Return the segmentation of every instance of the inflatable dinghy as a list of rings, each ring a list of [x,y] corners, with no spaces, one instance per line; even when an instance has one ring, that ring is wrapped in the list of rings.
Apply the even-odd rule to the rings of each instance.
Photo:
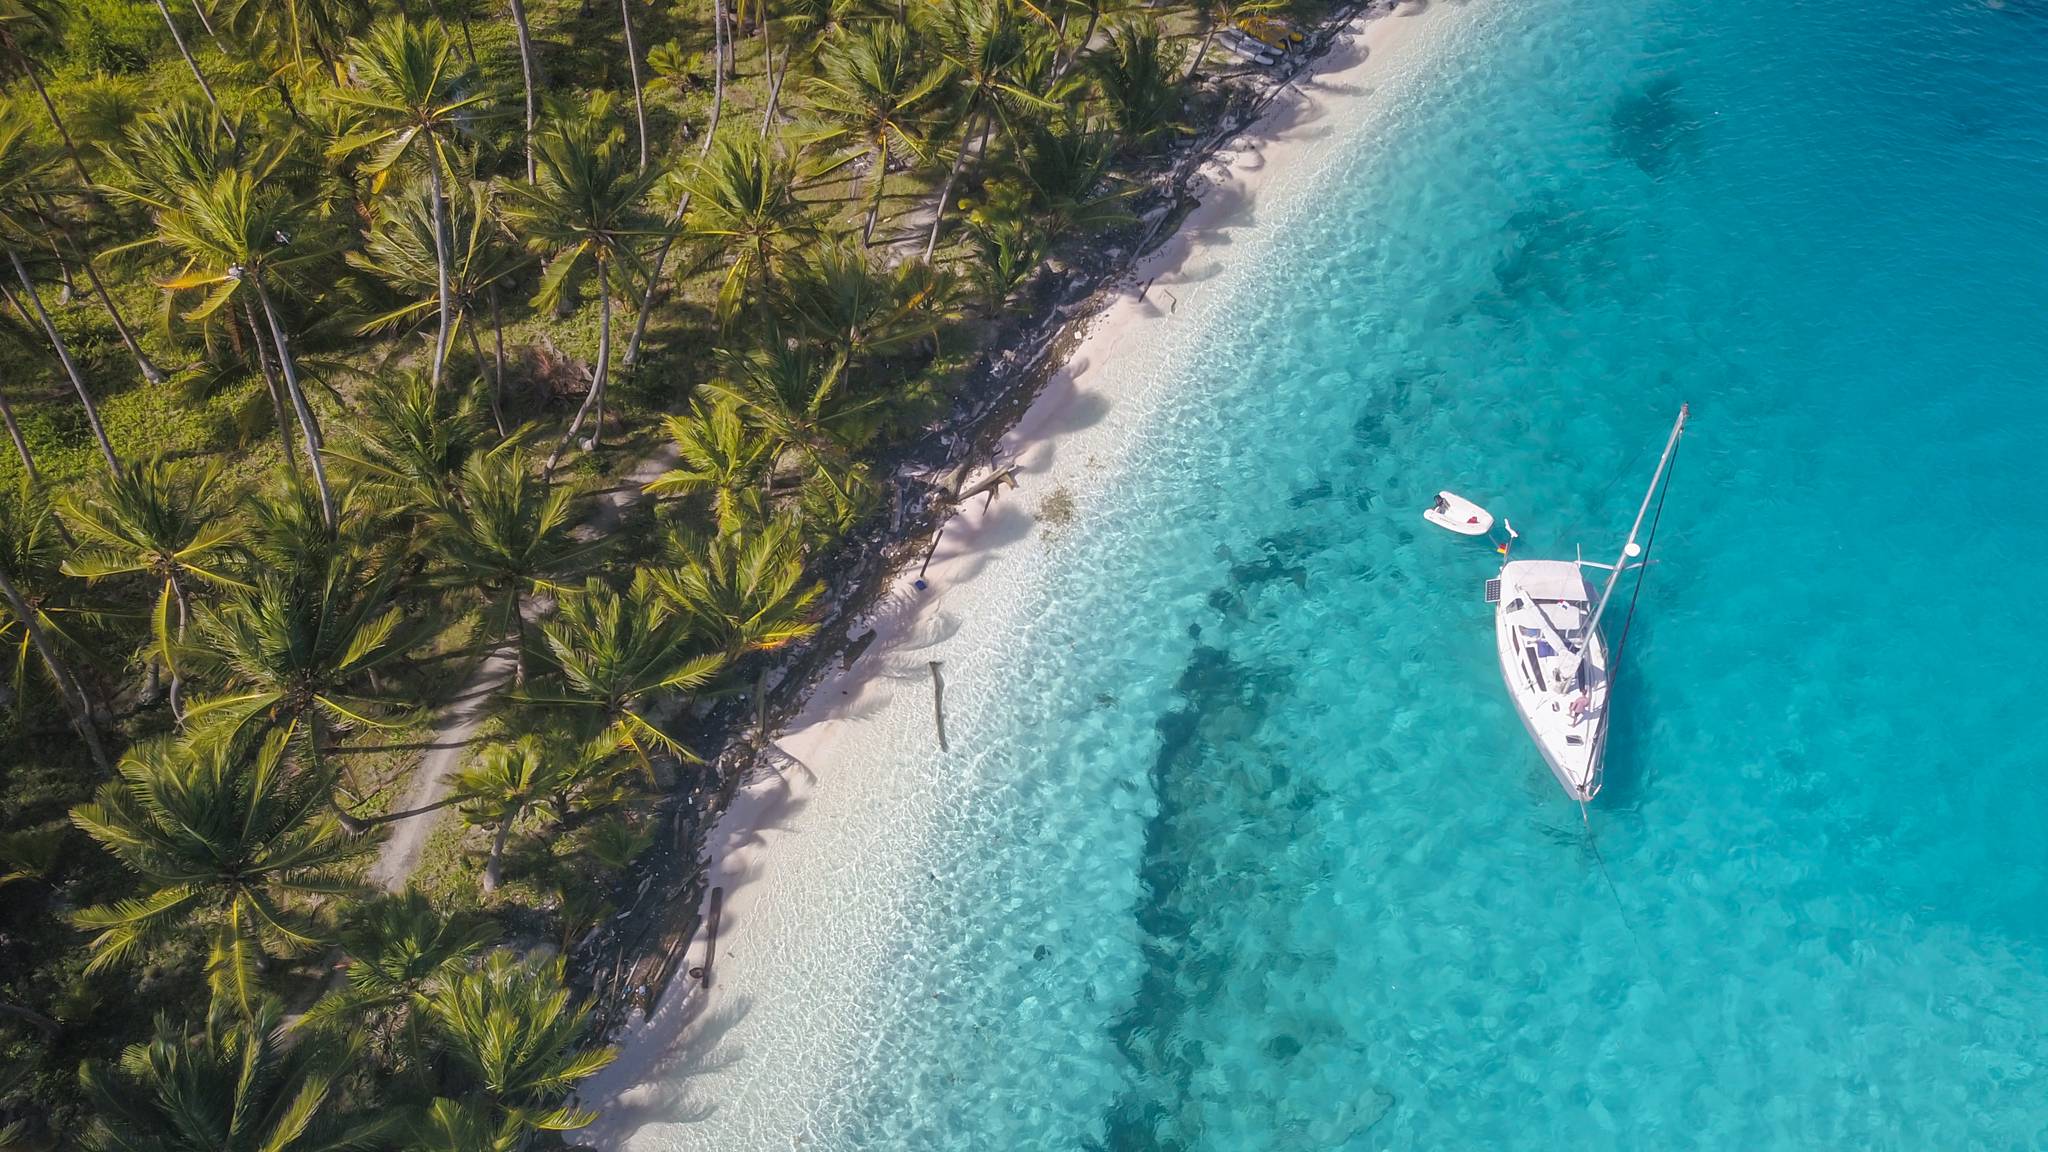
[[[1423,514],[1426,520],[1450,531],[1469,536],[1487,535],[1494,523],[1494,517],[1483,508],[1451,492],[1445,491],[1437,494],[1435,501]]]

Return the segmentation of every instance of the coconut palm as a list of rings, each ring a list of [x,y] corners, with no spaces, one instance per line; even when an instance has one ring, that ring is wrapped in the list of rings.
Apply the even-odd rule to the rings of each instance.
[[[454,331],[467,334],[479,377],[490,378],[490,409],[501,437],[506,431],[501,411],[503,329],[495,303],[498,285],[530,261],[507,241],[496,220],[495,191],[490,184],[477,181],[451,200],[446,215],[451,241],[445,276],[434,241],[437,225],[432,205],[433,191],[415,186],[383,200],[362,251],[347,252],[346,262],[371,274],[405,300],[400,306],[371,317],[357,329],[361,333],[396,330],[415,326],[438,308],[441,282],[445,278],[454,312]],[[477,331],[488,315],[500,354],[487,360]]]
[[[473,78],[460,66],[444,28],[438,22],[418,25],[400,17],[381,22],[356,42],[351,67],[360,86],[336,89],[336,99],[358,111],[366,125],[336,142],[329,152],[343,155],[369,149],[365,170],[379,184],[403,159],[419,160],[428,174],[439,320],[430,374],[438,390],[454,323],[454,302],[450,285],[452,261],[444,172],[453,167],[449,151],[460,124],[475,117],[488,94],[475,90]]]
[[[496,1115],[490,1105],[474,1100],[461,1101],[440,1097],[433,1100],[422,1117],[412,1125],[404,1147],[410,1152],[519,1152],[531,1135],[516,1116]]]
[[[330,256],[308,207],[249,166],[221,171],[209,181],[172,186],[169,206],[156,211],[157,241],[183,260],[180,273],[163,284],[173,295],[201,292],[200,301],[182,314],[187,320],[205,320],[238,299],[250,297],[266,328],[302,433],[306,453],[320,497],[323,519],[331,526],[336,522],[336,506],[320,454],[325,441],[299,380],[297,364],[273,295],[287,287],[291,275]]]
[[[549,260],[535,304],[557,310],[573,300],[586,277],[595,284],[599,296],[600,318],[598,358],[587,397],[548,459],[545,470],[550,473],[594,406],[597,412],[589,448],[602,437],[604,391],[610,374],[612,293],[645,281],[637,251],[638,241],[650,234],[652,222],[643,202],[657,174],[637,172],[617,155],[613,139],[603,123],[604,103],[597,100],[580,116],[554,125],[539,139],[540,180],[536,185],[508,185],[507,217],[527,236],[529,247]]]
[[[369,1036],[389,1051],[401,1050],[416,1070],[420,1068],[427,999],[439,982],[455,974],[465,962],[497,939],[498,927],[488,919],[462,912],[444,913],[424,894],[409,886],[404,892],[350,907],[336,938],[349,959],[346,985],[322,997],[304,1016],[304,1025],[324,1030],[365,1028]]]
[[[99,970],[132,957],[151,942],[194,920],[202,923],[209,943],[208,976],[217,997],[251,1016],[261,1007],[259,973],[271,956],[299,954],[321,942],[322,933],[303,906],[309,900],[355,892],[338,868],[371,845],[348,837],[337,819],[324,812],[328,783],[317,775],[292,769],[283,732],[258,741],[160,739],[133,747],[118,765],[119,778],[102,786],[93,801],[73,809],[73,821],[138,876],[146,890],[143,896],[79,910],[72,918],[78,926],[95,932],[90,970]]]
[[[502,883],[504,850],[513,827],[528,815],[561,817],[562,813],[554,807],[555,797],[569,786],[568,771],[572,766],[564,759],[553,754],[539,735],[529,734],[508,743],[497,743],[484,750],[471,765],[455,777],[455,795],[460,798],[460,812],[469,825],[493,829],[493,838],[481,880],[484,893],[494,892]]]
[[[780,516],[749,534],[721,535],[704,542],[680,539],[671,548],[672,567],[660,574],[660,588],[682,612],[731,659],[748,652],[773,649],[814,633],[818,627],[813,611],[824,590],[818,582],[805,583],[802,551],[794,525]]]
[[[1092,232],[1130,222],[1130,214],[1121,206],[1129,191],[1102,191],[1110,184],[1117,139],[1111,132],[1083,124],[1067,113],[1027,128],[1021,135],[1022,155],[1017,169],[1029,191],[1029,210],[1050,243],[1076,231]]]
[[[121,471],[90,392],[69,348],[50,318],[18,249],[51,231],[51,222],[42,207],[42,194],[49,172],[49,160],[36,156],[20,123],[0,121],[0,245],[21,288],[17,303],[26,301],[85,409],[87,420],[103,459],[112,474],[118,478]]]
[[[112,765],[100,741],[90,701],[63,650],[82,647],[73,626],[90,621],[90,614],[69,601],[60,567],[65,549],[46,494],[25,487],[8,497],[0,497],[0,643],[11,656],[12,697],[22,701],[32,651],[64,701],[73,725],[101,770],[110,772]]]
[[[717,297],[720,323],[731,324],[750,290],[772,282],[782,252],[816,232],[809,212],[794,193],[794,165],[757,139],[743,137],[723,143],[701,164],[690,183],[692,201],[686,229],[696,236],[720,238],[733,254]]]
[[[987,125],[1001,119],[1008,131],[1017,111],[1024,109],[1052,110],[1058,107],[1057,101],[1030,89],[1028,82],[1037,45],[1011,0],[945,0],[937,9],[934,31],[939,51],[958,86],[957,121],[961,128],[954,141],[954,159],[941,188],[923,254],[927,262],[931,259],[962,164],[978,132],[985,142]]]
[[[1148,18],[1133,19],[1111,28],[1105,48],[1088,56],[1086,66],[1106,104],[1121,147],[1142,155],[1161,137],[1179,130],[1183,99],[1182,86],[1174,74],[1178,64],[1175,54],[1165,47],[1157,21]]]
[[[969,276],[981,296],[983,305],[992,314],[1007,308],[1012,295],[1044,261],[1043,241],[1036,229],[1020,219],[1003,218],[989,221],[971,221],[967,230],[977,258],[969,267]]]
[[[631,7],[632,0],[620,0],[623,35],[635,110],[638,145],[637,171],[644,174],[648,166],[648,132],[643,89]]]
[[[829,378],[843,378],[877,357],[894,354],[931,335],[949,310],[953,293],[953,277],[918,262],[885,269],[874,266],[865,254],[847,243],[817,246],[791,260],[771,294],[771,308],[793,334],[830,354],[825,369]]]
[[[722,654],[700,651],[691,622],[679,613],[658,590],[650,573],[641,570],[623,594],[592,577],[581,590],[561,594],[557,615],[542,624],[545,653],[559,674],[559,693],[529,697],[535,701],[595,713],[611,746],[631,752],[642,765],[651,769],[651,755],[663,753],[694,759],[694,755],[660,725],[648,709],[652,700],[660,694],[692,691],[705,685],[725,663]]]
[[[193,610],[192,595],[197,586],[247,589],[249,585],[233,573],[240,529],[228,517],[216,465],[179,466],[156,457],[92,493],[67,499],[63,509],[80,546],[62,565],[67,574],[92,580],[141,574],[160,584],[151,621],[156,659],[171,673],[170,702],[174,716],[179,713],[181,681],[175,652],[183,643]]]
[[[452,498],[464,463],[484,444],[487,432],[470,403],[451,400],[424,374],[409,372],[365,393],[349,444],[328,451],[330,457],[345,464],[353,479],[352,495],[384,509],[423,517]]]
[[[838,153],[823,171],[829,172],[863,157],[867,160],[866,184],[869,201],[861,232],[862,244],[870,243],[881,210],[892,152],[901,150],[921,162],[929,156],[923,135],[931,99],[946,79],[943,73],[925,64],[914,50],[905,28],[895,23],[872,23],[842,37],[823,55],[823,72],[810,78],[805,88],[809,113],[822,124],[808,141]]]
[[[588,567],[598,546],[578,540],[573,532],[580,518],[575,491],[531,474],[516,451],[499,451],[472,457],[464,467],[453,497],[435,506],[429,525],[438,555],[447,562],[447,580],[455,586],[478,589],[497,603],[502,633],[514,655],[514,685],[525,685],[525,609],[530,596],[561,592],[567,579]]]
[[[773,462],[772,443],[742,419],[738,406],[728,401],[706,404],[698,400],[689,414],[665,417],[665,425],[678,450],[679,464],[646,485],[644,491],[654,496],[683,496],[706,491],[711,492],[713,514],[720,534],[736,533],[742,525],[761,520],[760,486]]]
[[[257,573],[249,590],[231,592],[221,604],[201,611],[194,645],[181,656],[196,670],[217,672],[223,692],[193,704],[185,716],[190,729],[234,734],[253,727],[305,738],[310,759],[317,767],[328,730],[386,726],[390,700],[375,693],[370,681],[377,670],[397,660],[413,642],[399,607],[391,603],[396,565],[373,574],[361,563],[345,558],[329,558],[322,566],[282,574],[268,570]]]
[[[212,1011],[200,1030],[178,1029],[159,1016],[151,1040],[125,1048],[116,1071],[94,1062],[80,1072],[93,1117],[83,1143],[94,1152],[340,1152],[381,1147],[393,1123],[354,1104],[343,1083],[353,1045],[318,1043],[289,1035],[281,1024],[281,1009],[272,1001],[243,1019]]]
[[[492,1110],[494,1120],[511,1123],[526,1131],[568,1131],[586,1126],[594,1115],[565,1104],[577,1084],[608,1065],[616,1056],[614,1049],[591,1046],[589,1008],[573,1004],[564,980],[561,958],[523,960],[503,948],[488,953],[480,962],[442,983],[429,1003],[443,1050]]]

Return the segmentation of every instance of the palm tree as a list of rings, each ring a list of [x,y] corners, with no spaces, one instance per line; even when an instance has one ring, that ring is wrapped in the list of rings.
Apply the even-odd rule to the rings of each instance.
[[[34,89],[78,179],[78,189],[96,201],[97,187],[58,109],[41,80],[34,60],[22,48],[16,34],[35,27],[49,27],[51,23],[46,5],[37,0],[0,0],[0,49]],[[147,382],[161,384],[167,378],[147,357],[108,293],[90,256],[82,254],[81,263],[93,292]],[[69,225],[59,217],[48,222],[68,243],[71,239]],[[0,173],[10,166],[0,162]]]
[[[887,270],[875,267],[864,253],[846,243],[817,246],[792,260],[772,292],[772,309],[794,335],[830,352],[826,373],[831,379],[843,378],[873,358],[898,352],[933,334],[953,302],[954,278],[923,263],[900,264]]]
[[[85,410],[87,420],[106,465],[117,479],[122,471],[109,442],[94,401],[77,364],[47,312],[16,247],[50,231],[50,222],[40,206],[42,186],[49,172],[49,161],[35,156],[26,139],[25,128],[17,122],[0,122],[0,243],[20,285],[21,297],[31,307],[44,336],[48,339]]]
[[[23,698],[30,652],[36,654],[64,701],[72,723],[101,771],[110,773],[112,765],[99,738],[90,700],[59,646],[78,647],[78,639],[69,633],[66,617],[88,619],[89,613],[73,610],[61,594],[61,560],[65,549],[46,494],[25,486],[9,499],[0,498],[0,602],[0,643],[13,650],[12,693],[17,702]]]
[[[536,104],[535,100],[536,76],[529,21],[523,0],[508,0],[520,54],[524,100],[524,119],[523,140],[526,182],[530,184],[536,180],[536,167],[534,145],[536,126]]]
[[[1086,65],[1104,99],[1122,147],[1142,155],[1161,136],[1175,131],[1181,126],[1179,116],[1183,99],[1181,85],[1173,74],[1178,61],[1164,46],[1157,21],[1140,17],[1112,28],[1104,50],[1089,55]]]
[[[63,508],[81,547],[62,565],[65,573],[90,580],[143,574],[161,584],[151,620],[157,658],[171,674],[170,703],[174,715],[179,715],[181,682],[176,657],[193,610],[191,596],[195,585],[246,589],[250,586],[232,573],[240,530],[227,516],[215,466],[180,467],[159,457],[139,466],[88,496],[68,498]]]
[[[391,1050],[400,1046],[416,1071],[422,1067],[422,1035],[428,998],[439,983],[455,974],[470,958],[495,941],[499,933],[494,921],[463,912],[445,913],[425,894],[409,886],[401,895],[383,897],[351,908],[337,938],[349,960],[346,986],[323,997],[307,1012],[303,1022],[307,1027],[353,1029],[367,1024],[370,1035]]]
[[[494,423],[502,437],[506,431],[501,408],[503,330],[495,304],[497,285],[527,264],[529,259],[505,241],[496,219],[494,188],[478,181],[450,203],[446,217],[453,241],[445,277],[434,242],[436,224],[431,190],[409,189],[383,201],[362,250],[345,253],[347,263],[370,273],[404,298],[404,304],[370,318],[357,329],[362,334],[414,326],[438,307],[441,282],[445,278],[453,302],[455,331],[467,333],[479,376],[490,378],[489,400]],[[487,308],[496,338],[497,357],[486,360],[477,332]]]
[[[529,814],[562,816],[552,805],[557,794],[567,789],[569,762],[553,754],[538,735],[528,734],[508,743],[495,744],[484,750],[473,765],[455,776],[455,793],[461,800],[460,812],[471,826],[490,827],[495,831],[480,885],[485,893],[494,892],[502,882],[504,850],[514,825]]]
[[[580,542],[573,531],[580,518],[574,490],[531,475],[516,452],[505,450],[472,457],[465,465],[453,497],[435,506],[430,523],[438,554],[447,561],[449,583],[479,589],[502,606],[502,633],[513,653],[515,686],[525,685],[525,608],[528,596],[563,592],[566,579],[587,567],[598,545]]]
[[[760,486],[773,462],[772,444],[741,418],[738,406],[728,401],[707,405],[698,400],[688,415],[665,417],[665,424],[679,454],[679,464],[647,484],[643,491],[654,496],[683,496],[706,490],[711,493],[714,518],[720,534],[729,534],[761,518]]]
[[[388,727],[380,716],[390,701],[373,694],[369,681],[377,670],[401,657],[413,642],[399,607],[391,603],[397,566],[371,576],[360,563],[332,557],[319,567],[284,573],[259,571],[250,590],[232,592],[220,606],[201,610],[195,646],[183,657],[197,668],[218,670],[224,683],[224,693],[194,703],[186,714],[187,726],[196,731],[215,729],[232,736],[255,724],[294,737],[303,725],[310,760],[317,767],[325,749],[325,728]]]
[[[530,1135],[516,1116],[496,1116],[487,1104],[476,1100],[459,1101],[439,1096],[433,1100],[420,1120],[414,1124],[405,1147],[410,1152],[519,1152]]]
[[[566,1131],[586,1126],[594,1115],[565,1104],[577,1084],[608,1065],[616,1056],[614,1049],[590,1046],[589,1008],[573,1004],[563,980],[563,961],[558,958],[523,960],[501,948],[488,953],[481,962],[443,982],[429,1003],[444,1051],[466,1075],[497,1120],[525,1130]]]
[[[755,286],[772,282],[777,261],[784,250],[815,231],[807,209],[794,193],[794,166],[759,140],[745,137],[725,142],[700,166],[690,186],[693,198],[687,229],[694,235],[721,238],[733,253],[721,286],[718,305],[720,322],[729,324],[737,315],[748,292]]]
[[[861,243],[869,244],[881,210],[892,149],[906,152],[922,163],[928,156],[922,133],[928,103],[946,79],[943,73],[922,64],[903,27],[896,24],[871,23],[839,40],[825,56],[822,73],[809,79],[806,89],[811,114],[823,123],[810,142],[838,151],[838,157],[823,170],[827,172],[866,156],[869,206],[862,226]]]
[[[254,743],[229,739],[193,742],[161,739],[134,747],[118,766],[119,779],[103,785],[92,802],[73,808],[72,820],[140,878],[147,889],[141,897],[79,910],[72,918],[79,927],[96,931],[89,970],[100,970],[128,958],[193,919],[205,924],[209,946],[208,975],[216,996],[254,1017],[261,1003],[258,975],[268,956],[298,954],[320,943],[320,931],[302,906],[310,898],[346,895],[355,890],[337,869],[371,845],[349,838],[336,818],[319,810],[327,803],[327,784],[316,774],[293,771],[283,732]]]
[[[1109,183],[1118,138],[1111,132],[1083,124],[1068,114],[1034,125],[1023,133],[1020,172],[1030,193],[1029,208],[1049,243],[1072,231],[1095,232],[1130,221],[1130,214],[1121,206],[1129,191],[1099,191]]]
[[[320,454],[325,441],[299,381],[295,358],[271,293],[286,286],[288,275],[330,255],[313,230],[314,221],[305,202],[292,200],[286,192],[247,166],[222,171],[208,182],[174,185],[172,203],[155,213],[159,241],[184,260],[182,271],[163,285],[174,294],[196,291],[204,293],[199,303],[182,314],[189,320],[205,320],[247,292],[265,324],[302,432],[306,453],[320,497],[323,519],[331,526],[336,522],[336,506]]]
[[[160,1016],[150,1041],[125,1048],[117,1072],[94,1062],[80,1072],[93,1117],[83,1143],[93,1152],[341,1152],[382,1147],[390,1121],[352,1104],[343,1083],[351,1046],[322,1044],[287,1035],[275,1003],[267,1003],[245,1019],[212,1012],[200,1031],[176,1029]]]
[[[702,543],[683,540],[673,549],[675,566],[660,575],[661,589],[700,630],[718,644],[730,660],[751,651],[771,650],[814,633],[819,626],[812,613],[824,590],[821,583],[805,584],[802,550],[793,523],[778,516],[750,535],[721,535]]]
[[[939,196],[922,258],[930,262],[963,161],[979,130],[986,140],[983,121],[997,118],[1010,121],[1012,108],[1053,109],[1057,103],[1028,89],[1021,81],[1032,64],[1033,40],[1009,0],[947,0],[937,13],[936,37],[941,55],[959,85],[958,117],[961,129],[955,140],[954,159]]]
[[[669,604],[648,572],[641,569],[623,594],[592,578],[582,590],[560,595],[557,615],[542,624],[545,652],[561,676],[560,695],[529,697],[536,702],[576,708],[595,713],[613,747],[629,751],[651,772],[651,753],[665,753],[687,758],[695,756],[651,717],[647,705],[659,693],[688,692],[704,686],[724,664],[723,654],[697,652],[692,624]]]
[[[651,229],[643,201],[657,174],[634,171],[618,157],[602,123],[603,102],[597,102],[578,119],[553,126],[539,141],[541,180],[535,185],[508,185],[508,217],[527,235],[530,248],[549,257],[535,305],[558,309],[572,299],[585,276],[594,281],[599,295],[600,323],[598,358],[587,397],[548,459],[544,470],[550,474],[594,405],[597,417],[588,447],[594,447],[602,435],[604,390],[608,381],[611,347],[611,306],[614,291],[645,280],[635,246]]]
[[[382,22],[357,42],[352,66],[361,87],[336,89],[337,99],[359,110],[368,124],[336,142],[329,152],[343,155],[371,148],[365,171],[380,182],[401,160],[417,156],[428,172],[436,274],[439,321],[430,375],[438,390],[454,324],[450,248],[443,170],[453,168],[448,153],[455,132],[464,121],[474,117],[487,94],[473,90],[474,79],[460,67],[444,28],[437,22],[419,26],[401,17]]]
[[[364,394],[349,444],[329,451],[330,456],[346,465],[354,481],[352,494],[390,511],[423,517],[452,498],[463,465],[484,442],[487,433],[470,402],[451,402],[427,376],[415,372],[403,375]]]
[[[865,416],[882,398],[851,399],[844,387],[845,374],[820,361],[809,345],[799,341],[775,339],[772,334],[759,348],[744,353],[726,352],[720,358],[721,373],[699,386],[714,399],[735,405],[785,447],[801,454],[817,474],[839,489],[842,475],[853,469],[850,450],[865,434]]]

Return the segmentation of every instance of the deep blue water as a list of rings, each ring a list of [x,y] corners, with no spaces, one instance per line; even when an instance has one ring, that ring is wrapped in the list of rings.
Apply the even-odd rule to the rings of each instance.
[[[2048,1135],[2048,787],[2039,578],[2048,561],[2048,6],[2039,1],[1470,0],[1445,50],[1373,130],[1333,123],[1324,167],[1260,206],[1152,374],[1158,403],[1119,469],[1054,544],[995,693],[965,691],[955,723],[961,783],[879,1001],[889,1011],[813,1130],[819,1146],[880,1149],[2041,1148]],[[1526,742],[1502,695],[1481,588],[1493,556],[1418,519],[1438,486],[1462,491],[1516,521],[1529,555],[1616,547],[1678,402],[1694,407],[1621,679],[1607,785],[1586,828]]]

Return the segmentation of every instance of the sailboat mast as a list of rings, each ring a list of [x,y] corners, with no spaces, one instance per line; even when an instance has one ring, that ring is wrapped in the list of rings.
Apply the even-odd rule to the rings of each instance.
[[[1597,634],[1598,625],[1628,561],[1636,550],[1637,538],[1654,497],[1671,460],[1689,414],[1689,404],[1682,404],[1650,484],[1646,492],[1621,553],[1611,570],[1586,632],[1589,639]]]

